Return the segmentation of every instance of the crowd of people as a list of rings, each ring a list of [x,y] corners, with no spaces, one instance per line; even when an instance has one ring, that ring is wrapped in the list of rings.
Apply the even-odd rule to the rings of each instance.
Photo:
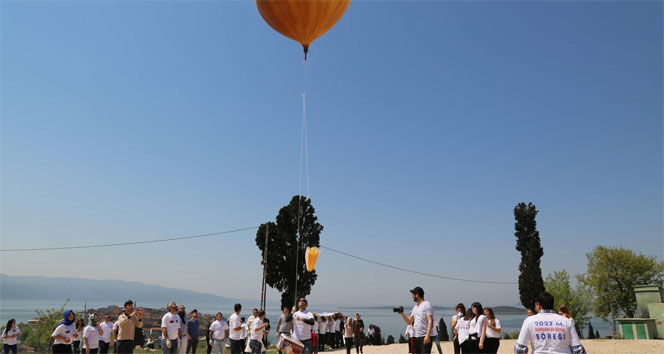
[[[554,310],[554,297],[546,292],[542,292],[536,299],[534,309],[530,309],[528,316],[524,321],[514,349],[515,354],[527,354],[529,344],[533,353],[564,354],[586,354],[585,349],[581,343],[568,309],[565,305],[558,306],[558,314]],[[500,321],[496,317],[492,308],[483,308],[480,302],[474,302],[468,310],[462,302],[456,306],[456,313],[452,318],[451,327],[454,333],[453,342],[455,354],[475,354],[479,353],[496,354],[500,345],[501,329]],[[432,343],[436,343],[439,354],[442,354],[435,324],[434,309],[432,305],[424,299],[424,292],[422,288],[417,287],[410,290],[413,300],[416,304],[408,315],[404,313],[403,308],[395,309],[401,316],[407,325],[405,336],[409,339],[409,353],[416,354],[430,354],[432,350]]]
[[[240,316],[242,304],[235,304],[234,311],[227,320],[220,311],[207,328],[201,327],[196,308],[187,315],[184,306],[171,301],[167,306],[168,312],[161,318],[161,347],[164,354],[195,354],[202,328],[207,342],[207,354],[223,354],[227,346],[232,354],[250,353],[261,354],[266,352],[270,324],[264,310],[252,309],[252,315],[246,320]],[[115,323],[111,322],[110,314],[106,314],[100,323],[97,314],[89,314],[87,325],[70,310],[64,312],[63,319],[55,328],[51,336],[54,340],[52,353],[97,354],[107,354],[112,347],[114,353],[133,353],[135,346],[143,344],[134,342],[136,329],[144,327],[142,311],[135,310],[133,302],[129,300],[124,303],[123,310]],[[285,306],[277,324],[275,334],[277,341],[283,338],[293,338],[303,345],[303,354],[312,354],[331,349],[345,348],[347,354],[355,347],[356,354],[363,354],[363,346],[366,340],[364,323],[359,312],[352,318],[339,313],[316,314],[307,310],[308,300],[302,296],[292,310]],[[563,304],[554,311],[554,297],[543,291],[536,299],[535,306],[524,321],[514,349],[515,354],[527,354],[529,344],[534,353],[586,354],[580,341],[568,308]],[[455,354],[483,353],[496,354],[500,345],[501,325],[491,307],[484,308],[480,302],[473,302],[468,310],[462,302],[456,306],[456,314],[452,317],[453,345]],[[409,342],[409,354],[430,354],[434,342],[440,354],[441,350],[433,305],[424,299],[424,290],[419,286],[409,291],[415,304],[407,316],[402,308],[395,309],[407,325],[405,336]],[[12,318],[2,332],[5,353],[16,353],[20,330]],[[366,333],[371,343],[375,332],[371,324]],[[149,337],[148,347],[154,348],[154,344]]]

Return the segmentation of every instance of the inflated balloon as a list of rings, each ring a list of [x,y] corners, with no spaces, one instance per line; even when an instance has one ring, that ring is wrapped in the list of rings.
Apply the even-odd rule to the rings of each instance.
[[[305,252],[305,261],[307,269],[307,271],[311,272],[313,271],[317,261],[320,251],[317,247],[307,247],[306,251]]]
[[[306,59],[309,46],[312,42],[332,28],[341,18],[344,14],[351,0],[255,0],[257,8],[262,17],[268,25],[281,34],[298,42],[303,46]]]

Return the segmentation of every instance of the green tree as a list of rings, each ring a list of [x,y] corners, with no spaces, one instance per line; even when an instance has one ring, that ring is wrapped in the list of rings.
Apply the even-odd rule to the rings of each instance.
[[[70,300],[68,298],[60,309],[48,309],[43,311],[39,310],[35,310],[38,316],[37,321],[30,324],[32,328],[25,339],[24,343],[29,346],[44,350],[50,348],[52,342],[51,335],[53,331],[57,326],[58,323],[63,320],[63,316],[66,306]]]
[[[590,288],[593,294],[593,311],[597,316],[606,320],[611,316],[612,333],[615,337],[615,318],[619,316],[629,318],[634,317],[637,306],[633,286],[654,284],[661,286],[664,282],[664,262],[658,262],[655,256],[647,256],[622,247],[606,247],[601,245],[594,248],[591,252],[586,254],[588,261],[586,273],[578,278],[582,283]]]
[[[289,204],[281,208],[276,218],[276,223],[272,222],[265,223],[260,226],[256,235],[256,244],[263,254],[265,246],[265,237],[266,229],[269,224],[266,282],[269,286],[281,292],[281,307],[291,307],[294,303],[297,288],[297,296],[306,296],[310,293],[311,289],[317,278],[316,272],[307,272],[304,255],[307,247],[320,246],[320,234],[324,227],[318,223],[314,208],[309,198],[295,195],[291,200]],[[298,238],[298,229],[300,230]]]
[[[441,341],[449,341],[449,335],[448,333],[446,324],[442,316],[439,321],[438,327],[439,339]]]
[[[376,345],[381,345],[386,343],[384,343],[384,339],[382,336],[382,332],[380,327],[374,324],[373,326],[374,330],[373,340],[371,344]]]
[[[598,331],[599,330],[595,330],[595,339],[601,339],[600,335]]]
[[[398,342],[399,343],[408,343],[408,340],[402,335],[404,334],[400,334],[400,336]]]
[[[591,322],[589,322],[588,329],[588,339],[595,339],[595,335],[593,327]]]
[[[521,254],[521,261],[519,267],[520,274],[518,283],[520,296],[520,300],[524,307],[533,309],[536,297],[544,290],[544,287],[540,265],[541,258],[543,255],[543,251],[540,240],[539,232],[537,231],[535,218],[538,213],[538,211],[533,203],[520,203],[514,208],[515,226],[515,235],[517,239],[516,248]]]
[[[589,314],[592,306],[592,297],[588,288],[581,283],[577,284],[575,289],[570,284],[570,277],[567,271],[563,269],[560,271],[554,271],[553,274],[549,274],[544,282],[546,291],[554,296],[556,309],[560,305],[566,305],[569,309],[572,317],[581,329],[585,328],[586,323],[590,318]]]
[[[395,343],[395,339],[392,335],[388,335],[386,344],[388,345],[393,344]]]

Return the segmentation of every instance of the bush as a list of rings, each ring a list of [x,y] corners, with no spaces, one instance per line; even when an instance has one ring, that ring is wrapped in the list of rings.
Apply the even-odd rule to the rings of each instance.
[[[393,344],[395,343],[395,339],[392,335],[388,335],[386,344],[389,345],[389,344]]]
[[[374,331],[373,339],[371,342],[372,345],[381,345],[385,344],[383,340],[381,329],[380,327],[374,324],[373,325]],[[367,337],[367,341],[369,341],[369,340]]]
[[[443,318],[441,316],[438,326],[439,341],[448,341],[450,340],[446,324]]]
[[[505,332],[503,335],[503,339],[518,339],[519,333],[521,332],[517,331],[512,331],[514,332]]]
[[[402,333],[399,338],[398,344],[399,343],[408,343],[408,341],[403,335]]]

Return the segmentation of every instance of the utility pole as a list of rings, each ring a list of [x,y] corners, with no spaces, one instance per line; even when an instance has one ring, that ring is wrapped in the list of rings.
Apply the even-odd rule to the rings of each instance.
[[[265,244],[263,256],[263,261],[262,259],[261,263],[263,267],[262,290],[260,308],[265,311],[266,305],[266,273],[267,263],[268,247],[268,243],[269,237],[268,239],[269,229],[269,223],[267,223],[266,226],[265,240]]]

